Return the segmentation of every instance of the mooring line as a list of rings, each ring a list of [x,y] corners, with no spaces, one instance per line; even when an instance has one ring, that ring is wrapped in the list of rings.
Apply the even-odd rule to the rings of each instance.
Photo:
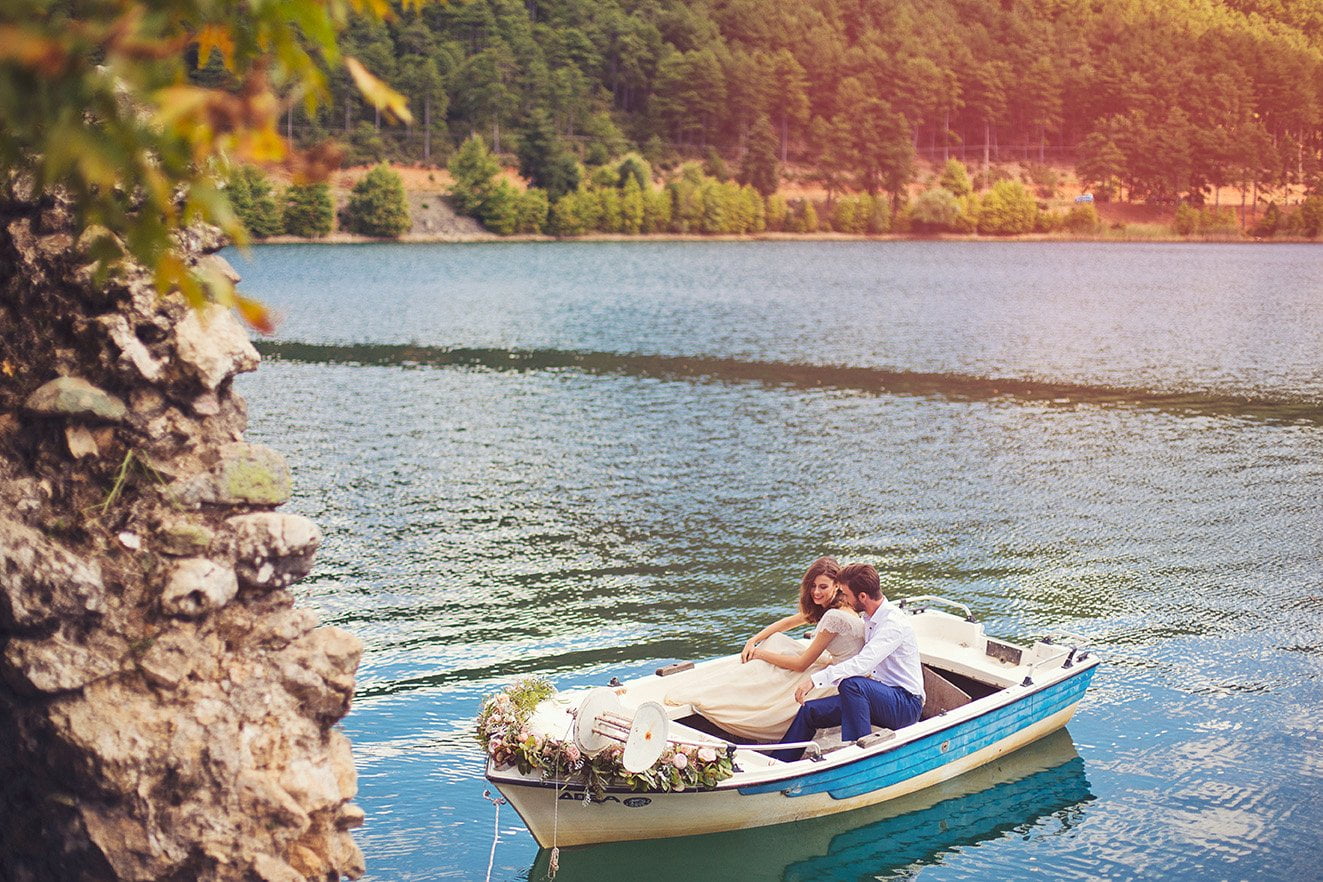
[[[499,811],[501,806],[508,801],[502,797],[493,797],[489,789],[483,791],[483,796],[495,806],[495,814],[493,839],[486,876],[486,882],[490,882],[494,863],[494,858],[497,844],[499,840]]]

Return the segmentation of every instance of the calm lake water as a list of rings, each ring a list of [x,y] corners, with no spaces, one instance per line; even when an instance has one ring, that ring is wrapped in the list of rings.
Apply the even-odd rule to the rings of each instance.
[[[288,509],[312,516],[327,534],[314,574],[297,587],[303,602],[365,641],[358,696],[344,727],[354,741],[367,824],[359,832],[372,880],[484,879],[497,827],[470,724],[482,696],[529,672],[571,687],[733,651],[757,628],[790,611],[801,570],[821,553],[877,565],[889,597],[942,593],[970,604],[991,634],[1026,640],[1058,626],[1093,637],[1105,662],[1067,732],[897,805],[792,826],[685,840],[564,850],[558,879],[648,878],[806,880],[1001,878],[1318,879],[1323,780],[1323,247],[1300,246],[885,242],[540,244],[264,247],[235,262],[246,288],[285,316],[260,371],[238,381],[251,409],[250,437],[289,455],[297,487]],[[500,811],[492,879],[545,879],[547,859],[508,806]]]

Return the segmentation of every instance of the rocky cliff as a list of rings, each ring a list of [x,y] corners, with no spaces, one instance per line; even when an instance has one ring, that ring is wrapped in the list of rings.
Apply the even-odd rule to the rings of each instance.
[[[104,284],[93,278],[86,242],[75,240],[69,207],[54,199],[36,203],[19,197],[0,202],[0,820],[0,880],[333,880],[362,873],[363,858],[347,831],[362,822],[349,742],[333,725],[348,711],[361,646],[355,638],[296,606],[287,587],[308,572],[322,535],[307,518],[274,511],[290,494],[290,471],[277,451],[244,442],[246,407],[231,386],[235,373],[256,369],[259,358],[233,314],[217,307],[195,312],[178,295],[160,296],[147,273],[131,267]],[[190,259],[229,274],[216,233],[204,229],[188,232],[183,243]]]

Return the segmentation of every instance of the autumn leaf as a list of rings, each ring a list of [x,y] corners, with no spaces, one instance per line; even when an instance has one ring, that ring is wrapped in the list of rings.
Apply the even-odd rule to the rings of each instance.
[[[271,311],[263,304],[255,300],[239,295],[235,295],[235,306],[245,322],[262,334],[269,335],[275,333],[275,319]]]
[[[345,57],[344,62],[361,94],[375,107],[406,123],[412,123],[412,116],[408,108],[406,99],[368,71],[356,58]]]
[[[196,36],[198,47],[197,67],[201,69],[208,63],[213,51],[220,51],[224,67],[231,72],[235,72],[234,59],[235,44],[229,28],[219,24],[207,24],[200,29]]]

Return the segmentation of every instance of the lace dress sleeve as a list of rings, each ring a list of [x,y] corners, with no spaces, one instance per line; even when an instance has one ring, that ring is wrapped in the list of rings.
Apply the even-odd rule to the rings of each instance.
[[[834,608],[826,611],[818,625],[822,629],[835,634],[847,634],[851,633],[850,615],[842,610]]]
[[[825,650],[831,655],[834,663],[842,661],[857,654],[863,646],[864,625],[861,619],[857,616],[840,609],[831,609],[825,614],[818,626],[834,635]]]

